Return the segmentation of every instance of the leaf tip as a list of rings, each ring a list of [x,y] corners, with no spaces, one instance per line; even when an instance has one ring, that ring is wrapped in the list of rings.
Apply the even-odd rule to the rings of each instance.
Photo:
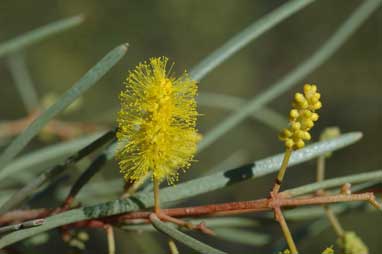
[[[79,14],[73,17],[73,18],[76,22],[81,23],[86,19],[86,15],[82,13],[80,14]]]
[[[123,47],[125,51],[127,51],[129,47],[130,46],[128,42],[126,42],[122,44],[121,47]]]
[[[352,137],[355,142],[361,140],[359,139],[363,138],[363,133],[359,131],[355,132],[348,133],[352,136]]]

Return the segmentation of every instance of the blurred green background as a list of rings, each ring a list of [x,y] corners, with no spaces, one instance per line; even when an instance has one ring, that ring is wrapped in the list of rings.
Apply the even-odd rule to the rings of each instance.
[[[284,3],[284,1],[254,0],[230,1],[226,0],[194,1],[96,1],[54,0],[16,1],[2,0],[0,4],[0,43],[30,30],[65,17],[82,14],[86,17],[83,24],[28,48],[25,53],[29,69],[40,98],[52,93],[62,94],[108,51],[117,45],[128,41],[130,47],[126,57],[103,78],[96,87],[85,94],[80,110],[61,119],[98,123],[113,127],[119,106],[118,97],[128,70],[141,61],[153,56],[167,56],[176,62],[175,69],[177,73],[188,70],[204,57],[242,29]],[[331,59],[304,79],[299,86],[275,100],[268,106],[286,117],[293,93],[305,83],[316,83],[322,95],[323,107],[320,111],[320,119],[313,131],[315,141],[323,129],[329,126],[339,126],[342,132],[363,131],[364,137],[360,142],[336,153],[329,159],[327,177],[333,177],[379,169],[382,164],[382,158],[380,154],[382,119],[382,74],[381,70],[382,42],[382,12],[381,7]],[[203,79],[199,87],[200,93],[213,92],[237,96],[244,99],[249,99],[260,93],[313,53],[335,30],[340,23],[363,1],[355,0],[321,0],[308,6],[250,44]],[[197,156],[198,161],[191,170],[181,176],[181,180],[187,180],[235,154],[228,167],[244,164],[283,151],[283,145],[277,139],[277,132],[253,119],[248,119]],[[184,204],[197,204],[257,198],[266,196],[274,179],[272,175],[221,191],[205,195]],[[382,218],[375,213],[365,214],[354,212],[341,216],[345,228],[357,231],[369,246],[372,254],[382,250],[382,244],[380,240]],[[27,115],[6,63],[4,57],[0,62],[1,121],[17,119]],[[117,253],[167,253],[164,237],[158,236],[162,248],[154,249],[158,241],[129,233],[117,232]],[[288,170],[284,188],[301,185],[314,181],[315,165],[313,161]],[[199,131],[203,134],[225,118],[230,112],[200,105]],[[315,253],[336,241],[332,230],[328,229],[316,239],[300,244],[302,253]],[[243,253],[271,253],[269,245],[256,251],[251,247],[202,237],[200,238],[232,253],[239,250]],[[92,239],[85,253],[106,253],[104,235],[100,231],[92,234]],[[109,163],[102,173],[107,177],[119,177],[116,163]],[[266,224],[264,231],[271,232],[275,241],[281,236],[276,223]],[[46,252],[53,244],[60,246],[60,253],[68,253],[68,249],[56,236],[53,243],[40,249]],[[47,144],[37,140],[28,146],[29,151],[37,147],[42,147]],[[292,230],[299,225],[291,224]],[[187,250],[181,253],[191,253]]]

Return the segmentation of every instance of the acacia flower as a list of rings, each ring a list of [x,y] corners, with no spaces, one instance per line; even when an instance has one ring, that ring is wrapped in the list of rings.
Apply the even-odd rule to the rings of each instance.
[[[286,149],[296,150],[304,147],[306,141],[311,140],[310,129],[314,126],[314,122],[318,120],[319,116],[315,111],[321,108],[322,104],[320,100],[320,95],[317,91],[316,85],[305,84],[304,87],[304,94],[300,93],[296,93],[292,105],[292,109],[289,114],[289,128],[284,129],[280,135],[280,139],[285,142]]]
[[[134,70],[130,72],[125,83],[126,87],[120,94],[121,107],[117,120],[119,126],[117,136],[119,144],[117,155],[121,172],[127,181],[137,181],[152,171],[154,180],[161,181],[166,178],[169,183],[174,183],[178,178],[178,169],[185,169],[189,167],[197,148],[197,141],[201,138],[195,127],[198,114],[196,108],[195,98],[197,91],[197,83],[191,79],[185,71],[178,79],[172,75],[171,71],[167,71],[168,57],[150,58],[148,62],[140,63]]]
[[[292,151],[304,147],[305,143],[304,141],[312,139],[309,130],[314,126],[314,122],[318,120],[319,116],[315,111],[321,108],[320,95],[317,91],[316,85],[304,84],[304,94],[300,93],[296,93],[292,105],[292,109],[289,114],[289,127],[283,130],[279,137],[285,144],[286,149],[282,163],[278,173],[271,193],[271,197],[275,197],[278,195],[286,170]],[[290,231],[280,211],[281,217],[279,216],[279,222],[291,253],[294,254],[298,253],[297,249]]]

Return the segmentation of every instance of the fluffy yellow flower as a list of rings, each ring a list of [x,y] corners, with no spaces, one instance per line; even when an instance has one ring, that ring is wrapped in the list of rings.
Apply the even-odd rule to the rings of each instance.
[[[120,146],[117,153],[120,169],[126,180],[135,181],[145,176],[149,171],[153,171],[153,178],[160,181],[167,177],[168,183],[174,183],[178,178],[178,170],[188,168],[197,148],[197,141],[201,138],[195,127],[198,114],[196,108],[195,98],[197,91],[197,83],[190,79],[186,72],[177,79],[166,70],[168,60],[165,56],[160,58],[152,58],[147,62],[139,64],[134,70],[130,72],[126,81],[126,90],[121,92],[120,96],[121,108],[119,112],[117,121],[119,127],[117,135]]]
[[[320,100],[320,95],[317,91],[317,87],[314,85],[305,84],[304,87],[304,94],[300,93],[296,93],[292,105],[292,109],[289,115],[289,128],[283,130],[280,135],[280,139],[285,142],[286,148],[296,150],[305,146],[305,141],[311,140],[310,129],[314,126],[314,122],[318,120],[319,116],[315,111],[321,108],[322,104]]]

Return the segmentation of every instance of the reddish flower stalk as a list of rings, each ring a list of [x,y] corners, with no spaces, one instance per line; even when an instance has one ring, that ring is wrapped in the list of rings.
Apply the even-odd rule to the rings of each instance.
[[[39,218],[43,218],[49,216],[52,210],[52,209],[43,208],[41,209],[19,210],[15,210],[4,214],[0,214],[0,225],[3,225],[12,223],[16,223]]]

